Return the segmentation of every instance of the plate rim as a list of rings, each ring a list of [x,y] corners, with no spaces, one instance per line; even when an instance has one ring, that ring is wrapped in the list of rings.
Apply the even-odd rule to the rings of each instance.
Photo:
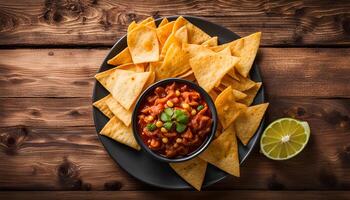
[[[93,117],[94,125],[98,139],[102,144],[105,150],[108,154],[111,159],[125,172],[132,177],[143,183],[159,188],[176,190],[183,189],[193,189],[193,187],[186,181],[180,177],[187,185],[179,186],[174,186],[170,187],[153,183],[142,179],[129,172],[123,166],[119,164],[116,159],[114,159],[111,152],[110,152],[101,138],[106,136],[100,135],[96,125],[97,118],[95,106],[92,106],[92,113]],[[156,22],[160,21],[165,18],[170,19],[176,18],[181,16],[190,21],[191,19],[198,20],[217,26],[235,35],[240,38],[242,37],[229,29],[221,25],[207,20],[201,17],[194,16],[190,15],[173,15],[169,16],[159,17],[153,20]],[[256,147],[256,145],[262,133],[262,130],[265,126],[266,117],[265,114],[260,123],[259,127],[254,134],[258,134],[258,137],[253,141],[252,146],[247,152],[245,156],[239,161],[240,165],[241,166],[247,158]],[[121,38],[117,40],[114,44],[109,50],[100,66],[97,71],[98,74],[101,70],[104,64],[108,62],[108,57],[115,48],[120,43],[128,36],[125,33]],[[218,179],[210,181],[202,185],[202,189],[212,185],[226,178],[229,174],[223,171],[224,175]],[[94,80],[93,91],[91,99],[93,103],[96,98],[96,86],[98,82],[95,78]],[[253,67],[256,72],[261,78],[261,82],[263,82],[259,67],[256,63],[256,57],[253,63]],[[263,83],[258,93],[261,93],[262,98],[262,102],[265,102],[265,96],[264,85]],[[172,19],[168,21],[173,21]]]

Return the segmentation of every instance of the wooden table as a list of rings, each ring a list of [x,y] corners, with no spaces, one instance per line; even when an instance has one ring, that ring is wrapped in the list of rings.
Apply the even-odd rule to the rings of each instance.
[[[155,199],[159,197],[170,199],[189,197],[193,199],[213,198],[234,199],[350,199],[350,13],[350,1],[248,1],[241,3],[237,1],[204,1],[142,0],[138,1],[124,0],[115,1],[109,0],[0,0],[0,191],[0,199],[117,199]],[[256,61],[260,67],[268,100],[271,104],[268,111],[268,121],[289,116],[308,121],[312,130],[311,139],[307,147],[299,156],[287,161],[279,162],[270,160],[261,155],[258,146],[242,166],[240,178],[230,177],[199,192],[190,190],[182,191],[165,191],[145,184],[133,178],[119,167],[107,154],[97,137],[92,118],[91,97],[94,81],[93,77],[111,47],[126,31],[127,25],[133,20],[141,20],[148,16],[161,17],[175,14],[198,16],[227,27],[242,36],[258,31],[263,31],[262,44]]]

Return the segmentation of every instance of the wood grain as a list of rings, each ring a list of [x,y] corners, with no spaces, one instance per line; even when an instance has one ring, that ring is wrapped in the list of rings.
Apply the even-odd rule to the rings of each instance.
[[[16,114],[12,115],[10,111],[2,111],[5,120],[0,121],[0,145],[0,190],[146,190],[155,189],[136,180],[119,168],[107,154],[97,138],[95,130],[92,124],[90,109],[79,115],[64,114],[59,117],[55,115],[48,115],[41,120],[28,120],[29,116],[26,106],[16,106]],[[311,127],[311,139],[306,149],[299,155],[293,159],[282,162],[271,161],[260,154],[257,147],[241,168],[241,178],[230,177],[204,190],[227,190],[231,189],[254,190],[350,190],[350,136],[350,99],[283,98],[277,97],[269,100],[271,104],[268,111],[269,121],[282,117],[289,116],[308,121]],[[30,99],[40,112],[44,110],[51,113],[53,107],[60,107],[64,104],[70,104],[71,110],[78,102],[83,105],[89,105],[90,99],[76,98],[66,98],[62,99],[50,98],[34,98]],[[26,98],[18,98],[19,101]]]
[[[0,88],[0,97],[90,97],[92,93],[94,82],[93,77],[109,50],[105,49],[17,49],[13,50],[0,50]],[[350,61],[350,49],[344,48],[261,48],[256,61],[260,68],[263,78],[264,87],[266,87],[268,96],[298,96],[321,97],[350,97],[350,84],[349,80],[350,68],[347,66]]]
[[[313,199],[324,200],[333,199],[342,200],[349,199],[350,193],[349,191],[295,191],[291,192],[283,191],[257,191],[254,190],[250,191],[209,191],[205,192],[185,191],[159,191],[155,192],[147,191],[131,191],[105,192],[107,191],[99,192],[78,192],[80,191],[72,192],[44,192],[40,191],[32,192],[0,192],[0,198],[15,200],[29,199],[27,200],[36,199],[68,200],[84,199],[89,200],[97,199],[106,200],[122,199],[129,200],[134,200],[143,199],[147,200],[160,199],[175,200],[180,198],[185,199],[197,200],[204,199],[217,199],[230,200],[235,197],[239,197],[239,199],[243,200],[258,199],[256,200],[269,199],[302,200],[307,199]]]
[[[284,46],[303,46],[336,45],[349,46],[350,42],[350,1],[317,1],[319,0],[291,2],[287,0],[273,1],[262,1],[258,0],[252,1],[207,1],[203,0],[187,1],[183,0],[179,1],[149,1],[137,0],[133,1],[123,0],[118,1],[106,0],[35,0],[24,3],[20,0],[12,1],[0,0],[0,46],[56,45],[110,46],[125,33],[126,27],[131,21],[144,19],[148,16],[160,17],[172,15],[192,15],[201,17],[224,26],[241,35],[246,35],[260,30],[264,33],[262,45],[267,46],[275,45]]]

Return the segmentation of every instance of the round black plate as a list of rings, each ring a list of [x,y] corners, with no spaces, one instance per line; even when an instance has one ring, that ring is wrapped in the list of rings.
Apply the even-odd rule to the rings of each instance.
[[[192,187],[183,180],[165,163],[155,160],[146,153],[142,151],[136,151],[107,137],[98,134],[100,140],[109,154],[119,165],[122,168],[134,177],[144,182],[154,186],[170,189],[183,189],[190,188]],[[218,36],[220,44],[229,42],[236,39],[240,38],[238,35],[227,29],[221,26],[199,18],[190,16],[183,16],[189,21],[203,30],[208,34],[212,36]],[[226,173],[211,165],[208,166],[203,186],[204,187],[211,185],[221,180],[227,176]],[[248,145],[244,146],[239,143],[239,153],[240,163],[242,163],[247,157],[255,145],[262,131],[264,124],[264,119],[262,122],[256,133],[250,141]],[[125,48],[126,48],[127,44],[126,36],[123,36],[112,48],[98,71],[101,72],[114,67],[107,64],[107,61]],[[98,109],[93,108],[93,117],[97,133],[101,130],[108,121],[108,118],[103,115]],[[96,81],[93,93],[93,103],[107,95],[108,93],[101,84]],[[261,82],[262,80],[257,66],[255,62],[250,73],[251,79],[257,82]],[[254,104],[264,103],[264,90],[262,86],[253,103]],[[172,17],[167,17],[170,22],[174,20],[179,16],[170,16]],[[155,20],[158,25],[162,19],[162,18]]]

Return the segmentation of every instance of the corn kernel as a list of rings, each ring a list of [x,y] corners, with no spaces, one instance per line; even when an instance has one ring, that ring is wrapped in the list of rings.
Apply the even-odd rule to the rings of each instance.
[[[196,114],[196,110],[194,109],[192,109],[191,114],[191,115],[195,115]]]
[[[175,91],[176,96],[180,96],[180,91],[178,90]]]
[[[174,147],[177,148],[178,146],[177,142],[176,144],[175,142]]]
[[[163,133],[167,132],[167,129],[163,127],[161,128],[161,132],[163,132]]]
[[[161,121],[157,121],[156,124],[157,127],[159,128],[163,126],[163,122]]]
[[[181,138],[177,138],[176,141],[177,143],[181,143],[182,141],[182,139]]]
[[[170,106],[170,108],[174,106],[173,101],[172,103],[169,99],[166,103],[169,108]]]
[[[182,106],[184,109],[187,109],[191,106],[189,104],[185,103],[183,103]]]
[[[150,122],[154,120],[154,117],[150,115],[150,116],[147,117],[147,121]]]
[[[162,142],[164,143],[168,143],[168,138],[164,138],[166,137],[162,138]]]

